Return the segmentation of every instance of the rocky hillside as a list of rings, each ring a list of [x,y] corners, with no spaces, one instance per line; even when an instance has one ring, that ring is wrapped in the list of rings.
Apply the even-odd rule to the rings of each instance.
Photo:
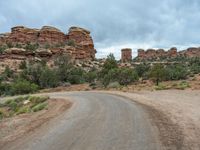
[[[149,60],[156,59],[156,60],[168,58],[185,57],[190,57],[188,58],[196,57],[200,57],[200,48],[194,48],[196,47],[189,48],[185,50],[181,51],[178,51],[177,48],[174,47],[170,49],[171,50],[166,51],[163,49],[159,49],[157,50],[153,49],[149,49],[145,51],[146,50],[140,49],[138,50],[138,54],[137,59],[142,60]]]
[[[85,29],[77,27],[70,27],[69,32],[65,34],[55,27],[45,26],[40,29],[33,29],[22,26],[12,27],[11,33],[0,34],[0,65],[1,69],[6,66],[8,66],[11,68],[16,69],[20,62],[29,59],[40,60],[44,58],[49,58],[46,60],[52,60],[53,56],[67,54],[74,60],[79,62],[82,61],[89,61],[95,59],[95,55],[96,51],[94,48],[94,43],[89,31]]]

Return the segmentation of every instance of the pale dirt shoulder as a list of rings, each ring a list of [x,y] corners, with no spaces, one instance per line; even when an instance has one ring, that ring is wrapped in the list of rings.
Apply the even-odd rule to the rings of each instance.
[[[164,145],[169,149],[175,149],[196,150],[200,150],[200,94],[200,90],[166,90],[162,91],[144,91],[132,93],[116,92],[111,92],[109,93],[118,94],[127,97],[140,104],[143,105],[152,117],[153,121],[159,129],[160,133],[160,137]]]
[[[38,112],[26,114],[23,114],[18,116],[5,119],[4,118],[1,122],[0,120],[0,147],[2,147],[6,145],[8,143],[14,141],[19,138],[31,132],[34,132],[34,130],[46,123],[50,120],[61,114],[65,111],[70,108],[72,104],[70,101],[59,99],[51,99],[49,100],[48,101],[48,108],[44,110]]]

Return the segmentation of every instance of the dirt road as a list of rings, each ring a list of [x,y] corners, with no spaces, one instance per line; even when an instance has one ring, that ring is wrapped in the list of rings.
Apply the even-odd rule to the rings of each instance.
[[[38,129],[33,133],[31,133],[24,137],[6,145],[1,150],[73,150],[145,150],[162,150],[158,137],[158,132],[156,127],[151,124],[148,114],[144,111],[142,107],[133,102],[121,97],[108,94],[101,93],[87,92],[73,92],[71,93],[56,93],[49,95],[53,98],[70,98],[74,104],[71,109],[67,112],[52,120]]]

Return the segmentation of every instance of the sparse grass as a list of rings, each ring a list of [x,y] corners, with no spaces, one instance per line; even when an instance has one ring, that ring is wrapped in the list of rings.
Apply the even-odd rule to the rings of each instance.
[[[0,119],[7,118],[5,117],[10,117],[21,114],[32,112],[36,112],[42,110],[46,108],[48,104],[47,101],[50,98],[46,96],[37,97],[39,96],[25,96],[23,97],[18,97],[14,99],[10,99],[5,102],[0,104]]]
[[[182,90],[183,90],[190,87],[189,83],[185,81],[183,81],[179,83],[176,88]]]
[[[155,90],[165,90],[169,89],[169,87],[165,85],[160,83],[159,85],[155,87]]]
[[[32,110],[34,112],[35,112],[45,109],[47,107],[47,103],[45,101],[44,103],[40,103],[33,107]]]

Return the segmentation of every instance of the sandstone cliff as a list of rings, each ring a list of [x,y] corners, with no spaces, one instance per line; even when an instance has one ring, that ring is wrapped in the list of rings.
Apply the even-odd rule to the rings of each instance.
[[[90,32],[85,29],[77,27],[71,27],[68,34],[65,34],[58,29],[53,27],[47,26],[42,27],[39,31],[39,29],[33,29],[27,28],[23,26],[18,26],[11,29],[11,33],[3,34],[0,35],[0,46],[3,47],[1,46],[7,47],[4,49],[11,48],[23,48],[27,50],[24,54],[24,55],[29,54],[31,54],[30,50],[32,50],[32,55],[34,55],[37,48],[44,48],[53,52],[53,54],[61,53],[65,51],[70,54],[71,54],[72,58],[76,59],[85,60],[91,60],[95,58],[95,55],[96,51],[94,48],[92,37],[90,36]],[[32,47],[32,49],[30,48],[28,47]],[[3,54],[0,55],[4,55],[4,52]]]
[[[7,65],[11,68],[15,70],[20,62],[20,61],[24,60],[33,59],[39,60],[42,58],[47,58],[50,62],[54,55],[59,55],[66,54],[70,55],[73,60],[78,61],[90,61],[95,59],[95,55],[96,51],[94,47],[93,39],[90,35],[90,31],[82,28],[76,27],[71,27],[66,35],[55,27],[45,26],[40,29],[33,29],[22,26],[12,27],[11,33],[0,34],[0,70],[7,66]]]

